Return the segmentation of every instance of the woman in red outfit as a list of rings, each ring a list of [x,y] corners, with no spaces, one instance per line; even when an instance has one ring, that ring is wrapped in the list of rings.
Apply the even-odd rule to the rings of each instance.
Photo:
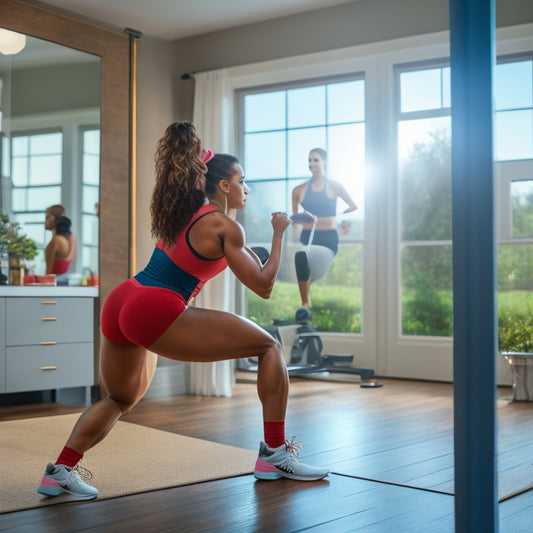
[[[57,204],[48,208],[46,212],[45,225],[45,229],[52,231],[52,238],[45,248],[46,274],[53,274],[60,275],[67,272],[76,253],[76,240],[74,235],[71,230],[71,222],[69,218],[65,216],[65,208],[61,205]]]
[[[97,490],[83,482],[74,468],[85,452],[102,440],[120,418],[132,409],[147,391],[155,371],[157,354],[179,361],[210,362],[236,358],[259,356],[257,385],[263,413],[265,440],[261,445],[254,473],[258,479],[277,479],[284,477],[301,480],[317,480],[327,475],[328,470],[314,468],[299,462],[294,444],[285,441],[284,424],[288,392],[288,377],[282,347],[272,336],[251,321],[232,313],[186,306],[188,301],[198,293],[206,281],[228,266],[242,283],[262,297],[269,298],[280,264],[282,238],[291,221],[285,213],[272,213],[273,237],[269,259],[263,264],[246,244],[243,228],[226,214],[230,209],[244,209],[248,193],[241,166],[236,158],[203,150],[192,125],[184,122],[171,124],[159,142],[156,158],[156,182],[151,203],[152,233],[159,240],[147,267],[134,277],[122,283],[110,293],[103,307],[101,320],[103,337],[101,342],[100,365],[101,379],[108,396],[90,407],[81,415],[55,464],[49,463],[38,491],[51,497],[66,491],[81,500],[97,497]]]

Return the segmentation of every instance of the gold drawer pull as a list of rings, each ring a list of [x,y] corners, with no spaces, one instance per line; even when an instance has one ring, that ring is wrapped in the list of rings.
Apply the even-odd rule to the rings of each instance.
[[[57,366],[44,366],[40,368],[44,371],[57,370]]]
[[[58,343],[55,341],[41,341],[40,344],[43,345],[55,345]]]
[[[57,304],[57,301],[51,301],[53,300],[48,301],[44,300],[46,301],[42,301],[41,304],[49,304],[53,305]]]
[[[58,319],[55,317],[42,317],[41,320],[44,321],[55,321]]]

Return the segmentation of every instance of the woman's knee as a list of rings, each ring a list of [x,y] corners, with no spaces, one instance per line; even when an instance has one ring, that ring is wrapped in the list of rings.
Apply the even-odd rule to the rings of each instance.
[[[261,358],[266,359],[272,362],[280,365],[281,367],[286,368],[285,356],[283,346],[279,341],[274,338],[273,337],[268,348],[260,357]]]
[[[128,413],[133,409],[138,402],[140,398],[128,397],[120,397],[109,395],[108,398],[116,404],[121,413],[121,417],[125,416]]]

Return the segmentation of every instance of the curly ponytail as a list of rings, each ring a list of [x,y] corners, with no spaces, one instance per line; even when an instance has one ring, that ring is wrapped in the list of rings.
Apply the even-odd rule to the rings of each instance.
[[[159,140],[155,157],[156,181],[151,201],[152,236],[158,239],[162,239],[166,245],[172,247],[175,243],[177,235],[187,226],[193,215],[205,201],[205,175],[207,168],[202,159],[202,148],[200,139],[196,134],[194,126],[188,122],[177,122],[168,126],[163,137]]]

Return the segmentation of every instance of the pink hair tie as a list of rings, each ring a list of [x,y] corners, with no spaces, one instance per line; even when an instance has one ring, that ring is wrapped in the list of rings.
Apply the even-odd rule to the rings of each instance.
[[[206,163],[211,160],[214,156],[214,152],[210,149],[203,149],[201,157],[203,162]]]

